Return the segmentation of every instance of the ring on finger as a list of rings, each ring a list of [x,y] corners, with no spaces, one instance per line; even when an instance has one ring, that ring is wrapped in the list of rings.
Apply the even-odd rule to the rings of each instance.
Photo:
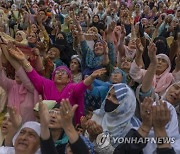
[[[145,111],[149,116],[150,112],[149,110],[148,110]]]

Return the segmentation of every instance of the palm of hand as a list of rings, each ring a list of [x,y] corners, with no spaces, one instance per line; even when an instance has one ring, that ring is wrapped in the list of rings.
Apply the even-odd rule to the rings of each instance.
[[[20,50],[20,52],[16,50],[12,49],[9,50],[9,51],[11,54],[12,55],[17,59],[19,60],[23,60],[25,57],[25,56]]]

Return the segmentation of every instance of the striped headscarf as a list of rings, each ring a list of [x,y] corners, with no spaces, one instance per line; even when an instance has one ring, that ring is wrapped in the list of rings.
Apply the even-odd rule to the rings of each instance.
[[[113,89],[114,89],[119,105],[114,111],[108,113],[104,111],[105,101],[108,95],[107,93],[107,95],[99,110],[93,111],[95,112],[93,113],[102,118],[102,121],[101,126],[103,127],[103,131],[106,132],[107,132],[111,135],[109,136],[118,137],[124,137],[132,127],[133,127],[131,123],[131,119],[134,115],[136,107],[136,99],[133,91],[124,83],[120,83],[118,84],[114,84],[110,89],[108,93]],[[119,144],[117,143],[110,143],[115,147]]]

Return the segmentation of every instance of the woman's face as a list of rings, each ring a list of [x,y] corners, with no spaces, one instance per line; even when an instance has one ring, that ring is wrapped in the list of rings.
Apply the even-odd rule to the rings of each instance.
[[[123,70],[130,70],[131,64],[132,61],[126,57],[122,57],[121,60],[121,64],[120,68]]]
[[[80,14],[79,19],[80,22],[84,22],[84,15],[82,14]]]
[[[180,16],[180,9],[178,9],[176,15],[179,19]]]
[[[93,27],[92,27],[86,32],[89,34],[97,34],[97,29],[96,29]]]
[[[103,44],[101,42],[97,42],[94,47],[95,54],[99,56],[103,54]]]
[[[29,34],[28,38],[28,42],[31,43],[36,43],[37,42],[37,38],[36,34],[32,32],[32,33]]]
[[[111,76],[111,80],[113,84],[121,83],[122,79],[122,74],[118,72],[114,72],[116,73],[112,73]]]
[[[74,22],[70,21],[69,26],[69,30],[72,30],[74,27],[73,23]]]
[[[57,36],[58,39],[64,39],[64,37],[60,32]]]
[[[116,104],[118,104],[118,100],[115,93],[114,88],[112,88],[108,93],[106,99],[107,99],[113,103]]]
[[[169,88],[169,90],[167,92],[165,97],[167,101],[173,105],[179,105],[176,103],[180,102],[180,82],[179,84],[175,84]]]
[[[7,135],[9,131],[9,129],[12,125],[12,123],[9,116],[7,115],[5,115],[5,117],[3,119],[1,127],[1,131],[3,135]]]
[[[158,62],[156,71],[158,74],[159,75],[163,73],[168,67],[168,64],[166,60],[161,58],[158,58]]]
[[[43,20],[44,19],[46,18],[46,15],[44,11],[40,11],[39,13]]]
[[[58,54],[57,51],[58,53],[57,49],[51,48],[48,52],[48,57],[52,59],[58,58],[57,57]]]
[[[136,40],[135,39],[131,39],[128,44],[128,47],[131,49],[136,49]]]
[[[17,32],[15,36],[15,40],[18,42],[21,42],[23,40],[22,36],[20,32]]]
[[[32,10],[33,9],[35,13],[38,13],[38,10],[39,8],[37,4],[35,4],[32,6]]]
[[[70,70],[73,72],[79,72],[80,71],[80,67],[79,63],[77,59],[72,59],[70,63]]]
[[[172,27],[175,27],[173,28],[177,27],[177,26],[179,23],[178,19],[176,18],[174,19],[173,19],[171,23]]]
[[[50,120],[49,128],[52,129],[61,129],[62,127],[60,123],[59,124],[60,114],[60,109],[56,108],[54,109],[49,110]]]
[[[57,70],[56,70],[55,74],[54,81],[56,84],[57,85],[67,85],[69,83],[70,79],[67,72],[65,71],[67,70],[61,69]]]
[[[138,4],[136,4],[135,9],[135,11],[140,11],[140,5]]]
[[[96,23],[100,20],[99,19],[97,15],[93,17],[93,22]]]
[[[31,31],[35,33],[36,33],[38,29],[36,25],[34,24],[32,24],[31,27]]]

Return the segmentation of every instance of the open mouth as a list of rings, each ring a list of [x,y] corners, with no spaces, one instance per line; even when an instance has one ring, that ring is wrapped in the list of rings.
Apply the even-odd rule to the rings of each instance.
[[[22,141],[18,143],[19,146],[23,148],[27,148],[28,146],[29,145],[23,142],[25,141]]]
[[[50,124],[52,124],[52,125],[56,123],[56,121],[52,119],[50,120]]]

